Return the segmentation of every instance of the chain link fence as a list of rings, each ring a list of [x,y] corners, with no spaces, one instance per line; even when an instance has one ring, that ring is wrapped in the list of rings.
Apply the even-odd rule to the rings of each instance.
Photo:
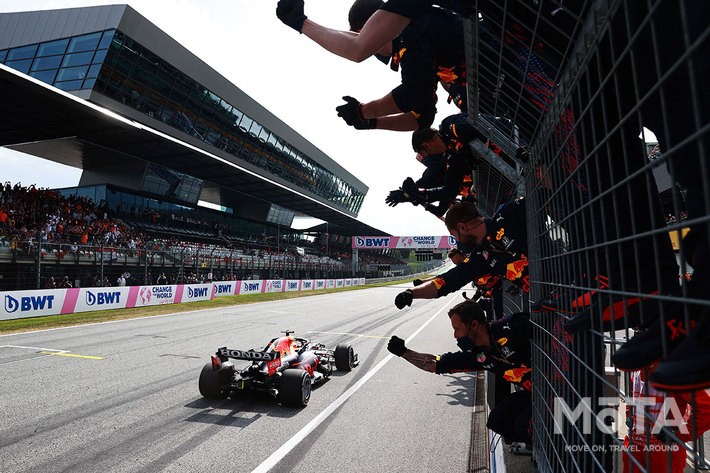
[[[653,471],[704,471],[709,468],[706,451],[710,421],[707,387],[710,374],[710,285],[708,279],[710,216],[710,87],[710,2],[700,0],[474,1],[477,13],[467,21],[470,120],[486,135],[488,127],[478,114],[506,118],[516,125],[507,140],[518,149],[516,170],[488,167],[478,193],[490,210],[509,197],[525,195],[532,308],[534,388],[533,414],[534,458],[539,470],[556,472]],[[659,418],[678,423],[660,429]],[[497,182],[487,189],[484,182]]]

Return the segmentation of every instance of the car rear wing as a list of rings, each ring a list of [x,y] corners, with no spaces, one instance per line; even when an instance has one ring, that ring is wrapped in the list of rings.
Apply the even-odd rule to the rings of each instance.
[[[230,349],[226,347],[218,348],[217,355],[219,356],[233,359],[253,361],[272,361],[278,359],[281,355],[277,352],[266,352],[250,350],[245,351],[241,350]]]

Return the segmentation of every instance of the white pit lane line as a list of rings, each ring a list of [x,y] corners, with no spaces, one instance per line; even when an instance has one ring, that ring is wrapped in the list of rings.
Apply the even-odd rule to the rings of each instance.
[[[395,356],[390,354],[367,373],[356,383],[352,387],[342,394],[325,409],[312,420],[250,473],[265,473],[269,471],[274,467],[302,441],[332,414],[356,392],[384,366]],[[450,302],[446,304],[425,322],[411,335],[405,340],[406,344],[414,338],[433,320],[443,311],[449,306]]]

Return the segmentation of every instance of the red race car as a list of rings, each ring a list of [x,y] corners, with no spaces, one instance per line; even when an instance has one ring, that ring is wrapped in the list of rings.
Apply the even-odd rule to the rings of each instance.
[[[293,336],[294,331],[286,330],[284,335],[273,339],[261,351],[253,350],[236,350],[225,347],[219,348],[202,370],[199,379],[199,390],[202,396],[209,399],[224,399],[231,395],[233,398],[248,391],[259,391],[268,393],[284,405],[299,407],[306,407],[310,398],[312,385],[323,381],[329,377],[335,368],[340,371],[350,371],[359,364],[358,357],[350,345],[340,344],[333,350],[327,348],[322,344],[312,342],[308,339]],[[243,369],[237,369],[231,360],[244,360],[252,362]]]

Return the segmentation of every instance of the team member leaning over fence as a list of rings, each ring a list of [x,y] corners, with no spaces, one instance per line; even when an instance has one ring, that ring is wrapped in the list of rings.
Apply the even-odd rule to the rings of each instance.
[[[461,351],[445,353],[439,356],[417,352],[406,348],[404,340],[395,336],[391,337],[387,349],[393,354],[401,357],[422,370],[438,374],[486,370],[504,379],[519,388],[492,409],[489,415],[488,427],[509,441],[530,442],[532,438],[531,420],[532,410],[531,400],[532,380],[532,370],[530,366],[530,350],[531,324],[527,313],[513,314],[490,323],[486,321],[485,314],[480,305],[473,301],[468,300],[454,306],[448,313],[457,343]]]
[[[303,0],[280,0],[277,9],[277,16],[288,26],[304,34],[334,54],[359,62],[375,54],[382,62],[390,63],[393,70],[401,70],[402,84],[383,97],[363,104],[353,97],[344,97],[346,103],[336,108],[339,116],[356,129],[384,129],[400,131],[409,131],[429,127],[434,120],[437,82],[441,84],[462,112],[466,110],[466,88],[465,55],[462,18],[454,12],[437,7],[417,8],[412,17],[405,16],[407,7],[395,8],[377,0],[357,0],[350,9],[349,19],[351,27],[350,32],[332,30],[321,26],[305,17]],[[391,7],[405,14],[383,11]],[[374,16],[373,22],[367,21]]]
[[[447,167],[439,185],[429,185],[421,180],[415,181],[409,177],[405,180],[401,188],[390,192],[386,201],[391,207],[403,202],[410,202],[423,205],[425,209],[441,218],[460,194],[463,199],[474,201],[475,191],[472,187],[472,172],[478,165],[481,159],[473,153],[469,145],[475,138],[487,144],[498,154],[502,152],[498,146],[491,142],[468,122],[468,114],[462,113],[449,116],[442,121],[438,130],[430,128],[414,131],[412,135],[412,146],[417,155],[428,159],[439,155]],[[486,118],[496,124],[496,128],[503,130],[508,127],[508,122],[502,119]],[[440,202],[434,207],[433,202]]]
[[[464,262],[430,282],[398,294],[395,299],[395,305],[400,309],[411,304],[414,298],[429,299],[444,296],[459,289],[472,280],[477,286],[492,289],[503,278],[507,279],[517,286],[525,293],[529,293],[529,280],[527,264],[527,235],[524,199],[517,199],[500,206],[493,218],[487,219],[480,215],[476,206],[469,202],[458,202],[447,212],[445,222],[449,231],[463,247],[472,249]]]

